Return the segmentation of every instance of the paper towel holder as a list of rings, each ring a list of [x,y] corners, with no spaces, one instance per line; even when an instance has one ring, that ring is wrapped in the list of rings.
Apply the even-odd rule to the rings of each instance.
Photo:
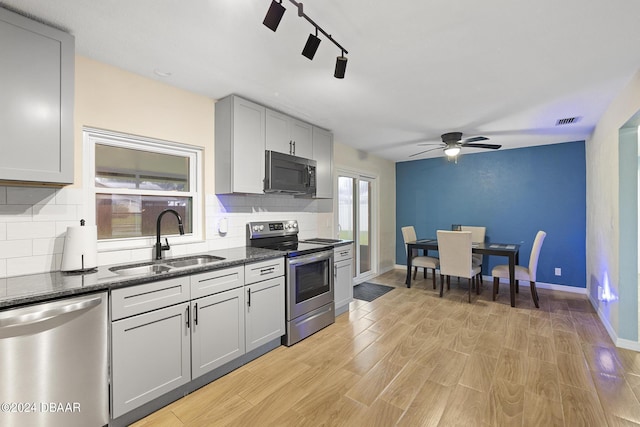
[[[61,271],[69,273],[88,273],[97,269],[97,226],[86,226],[85,220],[81,218],[79,227],[77,226],[68,227],[64,242],[64,246],[61,265]]]

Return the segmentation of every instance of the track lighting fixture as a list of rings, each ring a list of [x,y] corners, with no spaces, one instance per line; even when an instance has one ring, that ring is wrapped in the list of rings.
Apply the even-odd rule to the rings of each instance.
[[[282,0],[279,1],[273,0],[264,19],[263,24],[270,29],[275,32],[281,20],[286,9],[282,5]]]
[[[344,55],[349,52],[337,42],[333,37],[320,27],[310,18],[304,13],[303,4],[294,0],[289,0],[293,5],[297,7],[298,16],[305,19],[315,27],[315,35],[310,34],[301,54],[311,60],[313,59],[321,41],[318,35],[319,31],[341,50],[341,56],[337,57],[334,75],[335,78],[343,79],[346,71],[347,59]],[[282,0],[273,0],[264,19],[263,24],[275,32],[279,24],[286,9],[282,4]]]
[[[311,60],[313,60],[315,54],[319,46],[321,40],[317,36],[318,34],[317,27],[315,36],[312,34],[310,34],[306,43],[301,54]]]
[[[344,55],[344,50],[341,55],[342,56],[337,57],[336,62],[335,68],[334,77],[339,79],[343,79],[345,74],[347,63],[347,59]]]

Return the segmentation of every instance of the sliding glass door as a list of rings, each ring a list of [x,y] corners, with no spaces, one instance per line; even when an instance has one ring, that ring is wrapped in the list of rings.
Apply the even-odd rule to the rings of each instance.
[[[344,171],[338,171],[338,203],[337,216],[338,236],[343,239],[353,240],[355,252],[354,256],[355,264],[355,282],[359,283],[376,275],[376,265],[375,261],[376,247],[376,237],[374,233],[374,194],[375,178]]]

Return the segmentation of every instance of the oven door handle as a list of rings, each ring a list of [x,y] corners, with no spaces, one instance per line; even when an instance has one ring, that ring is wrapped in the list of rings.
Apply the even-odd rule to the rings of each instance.
[[[326,252],[315,253],[307,255],[296,257],[288,258],[289,265],[293,266],[296,265],[302,265],[331,259],[333,255],[333,251],[324,251]]]

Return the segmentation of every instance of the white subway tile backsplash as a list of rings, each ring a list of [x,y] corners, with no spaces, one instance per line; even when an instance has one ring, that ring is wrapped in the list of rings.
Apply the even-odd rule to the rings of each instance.
[[[131,254],[131,250],[117,250],[119,251],[99,252],[98,255],[98,265],[107,265],[114,264],[132,262]]]
[[[31,274],[59,270],[64,249],[64,237],[68,227],[78,225],[81,217],[86,219],[88,224],[93,224],[93,219],[83,217],[90,206],[83,188],[65,188],[59,189],[0,186],[0,278],[14,275]],[[316,200],[298,199],[284,195],[219,195],[207,194],[205,200],[205,231],[206,241],[172,246],[171,250],[163,256],[179,256],[246,245],[246,223],[252,221],[287,220],[299,220],[301,237],[314,237],[319,235],[320,225],[317,210],[320,206]],[[153,258],[153,247],[101,252],[97,256],[99,265],[146,261]],[[228,231],[224,236],[218,233],[218,223],[221,218],[227,218]],[[326,235],[326,230],[321,234]]]
[[[0,222],[9,222],[24,221],[31,220],[32,216],[33,209],[31,205],[0,205]]]
[[[34,205],[47,204],[54,201],[55,197],[56,189],[52,188],[26,187],[7,187],[7,204],[21,204]]]
[[[44,255],[40,256],[33,256],[18,258],[10,258],[5,261],[7,265],[6,269],[7,276],[14,276],[39,273],[57,270],[59,270],[60,266],[53,255]]]
[[[86,190],[79,188],[70,188],[66,187],[58,190],[55,196],[55,203],[58,205],[85,205]]]
[[[33,255],[32,240],[28,240],[8,240],[0,241],[0,258],[8,258],[25,257]]]
[[[36,205],[33,209],[33,221],[69,221],[77,218],[77,206],[73,205],[60,205],[51,204],[47,205]]]
[[[7,230],[7,240],[33,239],[42,238],[52,238],[56,237],[56,222],[15,222],[8,225]]]
[[[64,237],[58,237],[51,239],[32,239],[33,247],[33,255],[43,255],[58,254],[62,254],[64,246]]]

